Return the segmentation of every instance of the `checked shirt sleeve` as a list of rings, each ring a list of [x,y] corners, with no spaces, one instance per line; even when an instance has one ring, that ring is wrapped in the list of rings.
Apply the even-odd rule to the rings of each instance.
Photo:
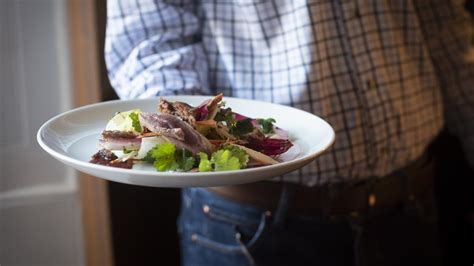
[[[207,93],[207,65],[201,42],[200,29],[200,23],[196,13],[195,0],[108,0],[107,7],[107,22],[105,52],[105,57],[109,77],[112,85],[121,99],[145,98],[164,95],[177,94],[202,94]]]

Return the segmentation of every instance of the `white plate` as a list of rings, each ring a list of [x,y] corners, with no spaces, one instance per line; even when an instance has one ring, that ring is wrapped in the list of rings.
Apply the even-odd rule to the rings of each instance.
[[[158,99],[130,100],[126,101],[118,100],[89,105],[69,111],[54,117],[42,125],[37,134],[37,140],[43,149],[58,160],[78,170],[91,175],[113,181],[136,185],[160,187],[221,186],[254,182],[282,175],[298,169],[309,163],[331,146],[335,138],[335,134],[331,126],[319,117],[304,111],[285,106],[264,102],[225,97],[226,106],[230,107],[234,111],[253,118],[275,118],[277,126],[283,128],[290,134],[290,138],[294,145],[289,151],[282,156],[283,162],[275,165],[231,171],[194,173],[176,172],[157,172],[151,165],[137,164],[131,169],[123,169],[93,164],[88,162],[90,158],[97,150],[98,140],[108,121],[116,112],[139,108],[143,111],[156,112]],[[196,106],[210,96],[170,96],[165,99],[172,101],[181,101]]]

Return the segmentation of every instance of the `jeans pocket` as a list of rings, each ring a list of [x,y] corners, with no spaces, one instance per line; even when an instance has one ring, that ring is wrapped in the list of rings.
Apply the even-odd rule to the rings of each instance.
[[[212,227],[212,230],[207,230],[207,235],[196,232],[191,235],[191,241],[202,247],[224,254],[234,254],[245,257],[246,261],[251,265],[255,265],[255,262],[252,253],[260,244],[265,237],[268,230],[268,223],[269,215],[266,213],[262,213],[259,221],[255,227],[252,222],[248,221],[244,223],[244,219],[231,220],[230,217],[234,217],[234,215],[225,214],[221,212],[211,212],[210,209],[207,213],[206,221],[207,225]]]
[[[211,249],[215,251],[216,251],[227,254],[238,253],[238,254],[242,253],[242,247],[238,243],[232,244],[234,243],[224,243],[220,241],[214,240],[206,236],[202,235],[198,233],[193,233],[191,236],[191,241],[203,247]]]
[[[219,206],[212,204],[203,204],[200,213],[201,215],[195,216],[195,223],[200,223],[190,234],[191,241],[204,247],[209,248],[222,253],[242,253],[247,256],[250,256],[249,252],[256,248],[265,236],[268,229],[269,214],[265,212],[263,213],[256,212],[251,214],[245,210],[241,210],[234,208],[225,209],[225,206]]]

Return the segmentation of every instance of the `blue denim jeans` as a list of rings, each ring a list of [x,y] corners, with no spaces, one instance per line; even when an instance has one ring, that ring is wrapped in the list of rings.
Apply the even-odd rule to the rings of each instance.
[[[308,216],[285,216],[283,225],[275,222],[275,215],[269,216],[265,210],[227,200],[203,188],[187,188],[182,191],[182,206],[178,223],[181,245],[181,255],[182,265],[210,266],[215,265],[393,265],[437,265],[440,261],[440,253],[436,236],[436,223],[430,210],[431,206],[416,203],[391,210],[380,210],[373,214],[356,217],[328,217],[320,215]]]

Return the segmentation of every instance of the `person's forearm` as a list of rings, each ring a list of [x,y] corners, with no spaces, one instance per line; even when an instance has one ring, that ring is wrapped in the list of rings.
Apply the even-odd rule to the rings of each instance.
[[[198,19],[195,13],[195,0],[181,1],[181,5],[169,4],[163,1],[108,0],[108,10],[105,56],[109,77],[112,85],[121,99],[142,98],[179,93],[193,94],[198,93],[207,93],[207,66],[199,36],[200,31]]]

